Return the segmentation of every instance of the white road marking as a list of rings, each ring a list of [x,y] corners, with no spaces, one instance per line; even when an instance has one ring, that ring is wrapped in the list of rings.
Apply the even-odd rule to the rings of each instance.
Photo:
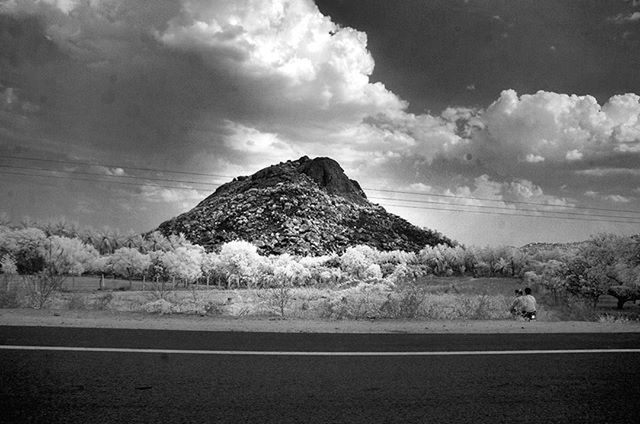
[[[342,352],[338,351],[254,351],[232,350],[201,350],[167,349],[122,348],[100,347],[83,347],[47,346],[0,345],[0,350],[62,351],[83,352],[135,353],[173,354],[218,355],[243,355],[266,356],[447,356],[470,355],[521,355],[544,354],[593,354],[616,353],[640,353],[640,349],[573,349],[551,350],[509,350],[487,351],[393,351],[376,352],[358,351],[352,352],[346,351]]]

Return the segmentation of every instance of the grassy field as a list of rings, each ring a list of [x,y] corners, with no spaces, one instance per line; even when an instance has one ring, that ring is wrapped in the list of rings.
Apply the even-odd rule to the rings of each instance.
[[[287,317],[307,319],[358,319],[391,318],[446,320],[512,319],[508,311],[515,288],[523,288],[521,280],[512,278],[430,277],[416,283],[388,289],[381,285],[362,285],[336,288],[330,287],[318,288],[306,287],[280,291],[276,289],[251,290],[247,289],[225,290],[212,286],[201,285],[162,291],[151,283],[108,278],[103,280],[95,276],[68,277],[63,286],[63,290],[53,296],[47,307],[53,309],[88,310],[107,310],[115,312],[146,312],[152,314],[188,314],[239,317]],[[550,321],[612,319],[639,319],[640,305],[628,302],[623,312],[617,311],[615,297],[602,296],[595,311],[579,302],[552,304],[550,296],[534,288],[539,304],[539,319]],[[0,279],[0,286],[17,289],[21,288],[21,277]],[[7,306],[25,306],[23,301]]]

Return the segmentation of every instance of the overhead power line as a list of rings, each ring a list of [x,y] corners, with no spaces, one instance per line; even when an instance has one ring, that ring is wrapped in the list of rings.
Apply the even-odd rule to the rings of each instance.
[[[227,178],[234,178],[234,177],[225,175],[206,173],[201,173],[189,171],[170,170],[164,169],[144,167],[136,167],[124,165],[116,165],[85,161],[76,161],[52,159],[12,156],[1,156],[5,159],[23,160],[43,162],[65,164],[91,166],[95,166],[109,168],[117,168],[141,171],[183,174],[188,175],[205,176]]]
[[[71,171],[38,167],[32,167],[9,165],[0,165],[0,168],[7,168],[27,170],[33,170],[53,172],[66,173],[73,175],[77,174],[84,175],[89,175],[110,178],[119,178],[130,179],[147,180],[179,183],[192,184],[201,184],[217,186],[221,184],[203,181],[181,180],[163,178],[142,176],[122,175],[112,175],[93,172],[77,171]]]
[[[0,170],[0,174],[36,177],[45,178],[51,178],[68,180],[68,179],[80,181],[97,182],[102,182],[114,184],[133,186],[139,186],[137,187],[146,186],[171,189],[188,190],[194,190],[199,191],[208,190],[210,189],[199,188],[180,186],[176,186],[161,184],[138,182],[131,182],[123,181],[107,180],[92,178],[88,178],[76,177],[68,175],[64,176],[56,175],[48,175],[28,173],[6,171]]]
[[[362,187],[364,190],[393,193],[417,195],[426,196],[447,198],[451,198],[471,200],[476,200],[505,203],[505,200],[479,197],[463,196],[443,194],[437,194],[414,191],[407,191],[393,190],[369,188]],[[606,208],[586,207],[571,205],[552,205],[535,202],[519,201],[510,201],[508,203],[533,205],[547,207],[558,207],[585,210],[592,210],[614,212],[619,212],[640,214],[640,211],[635,210],[613,209]]]
[[[372,199],[390,201],[398,201],[423,204],[430,204],[450,206],[472,207],[484,209],[513,210],[504,206],[476,205],[463,204],[439,202],[440,201],[418,200],[395,198],[370,196],[367,198]],[[543,210],[535,209],[518,208],[517,212],[537,212],[549,214],[557,214],[581,216],[594,217],[599,217],[627,219],[640,219],[638,216],[623,216],[604,214],[581,213],[564,211]]]
[[[560,214],[567,214],[567,212],[539,211],[534,211],[538,214],[525,214],[521,213],[517,210],[495,206],[485,206],[496,209],[509,211],[511,212],[483,211],[464,209],[460,208],[474,208],[481,207],[484,205],[470,205],[450,204],[435,202],[433,203],[443,206],[457,206],[457,208],[420,206],[401,204],[393,204],[387,203],[386,207],[400,207],[402,208],[469,213],[510,216],[517,217],[527,217],[557,219],[631,224],[640,224],[640,221],[633,221],[634,217],[624,217],[610,216],[617,219],[604,219],[590,218],[591,215],[581,214],[581,218],[576,217],[549,215],[549,213]],[[67,173],[67,175],[48,175],[23,172],[16,172],[0,170],[0,174],[16,175],[32,177],[64,179],[93,182],[103,182],[111,184],[116,184],[132,186],[145,186],[183,190],[205,190],[201,188],[198,188],[143,182],[121,181],[109,179],[110,180],[102,179],[107,175],[101,174],[93,174],[96,178],[86,178],[79,176],[67,171],[53,170],[43,170],[46,172]],[[412,201],[407,199],[394,199],[388,198],[384,200],[401,201]],[[428,201],[413,201],[413,202],[428,203]],[[633,220],[620,220],[620,218],[632,219]]]
[[[532,214],[510,213],[490,211],[464,210],[452,208],[439,208],[424,206],[401,205],[393,204],[387,204],[386,207],[396,207],[412,209],[431,210],[439,211],[456,212],[471,213],[478,214],[497,215],[517,217],[529,217],[545,219],[554,219],[580,221],[601,222],[613,223],[634,224],[640,225],[640,221],[627,221],[607,219],[598,219],[582,218],[570,217],[554,216],[538,214],[539,215]]]
[[[112,179],[146,180],[186,184],[196,184],[217,187],[222,184],[203,181],[183,180],[145,176],[123,175],[111,175],[82,171],[72,171],[38,167],[11,165],[0,165],[0,168],[9,168],[61,173],[66,173],[71,175],[63,178],[70,178],[76,174],[86,175],[109,179],[100,181],[111,182],[127,185],[143,185],[177,189],[194,189],[203,190],[206,188],[198,188],[134,182],[127,184]],[[167,170],[156,168],[128,167],[126,166],[100,163],[12,156],[4,156],[3,159],[27,160],[51,163],[70,164],[78,166],[95,166],[107,168],[115,168],[162,173],[176,173],[188,175],[206,176],[217,178],[233,178],[230,176],[218,174],[171,170]],[[498,202],[503,205],[508,202],[496,199],[428,193],[411,191],[365,188],[365,190],[391,193],[427,196],[452,199]],[[376,199],[417,203],[424,203],[438,205],[492,209],[512,211],[512,209],[502,206],[478,205],[464,205],[453,203],[438,202],[423,199],[419,200],[376,197],[369,198]],[[619,213],[631,213],[640,214],[640,211],[585,207],[581,207],[573,205],[555,205],[521,201],[511,201],[507,203],[534,205],[538,207],[604,211]],[[638,217],[603,214],[581,213],[562,211],[523,209],[518,209],[517,211],[537,212],[539,214],[559,214],[590,217],[600,217],[622,219],[637,219]],[[96,181],[91,179],[81,179],[76,177],[75,180]]]
[[[635,210],[604,208],[569,205],[553,205],[544,203],[523,201],[515,201],[511,200],[507,202],[501,199],[481,197],[465,196],[450,194],[427,193],[419,191],[408,191],[362,187],[364,190],[371,191],[435,197],[455,199],[476,200],[491,202],[507,203],[531,205],[542,207],[547,207],[584,210],[591,210],[607,212],[640,214],[640,211]],[[147,167],[136,167],[124,165],[117,165],[86,161],[77,161],[39,158],[15,156],[2,156],[1,158],[8,159],[34,161],[65,164],[104,167],[107,168],[117,168],[140,171],[163,173],[171,173],[219,178],[227,178],[231,179],[235,178],[234,176],[210,173],[203,173],[188,171],[172,170]],[[179,181],[171,179],[171,182],[197,183],[202,185],[202,182]],[[151,177],[144,177],[148,179],[154,179]]]

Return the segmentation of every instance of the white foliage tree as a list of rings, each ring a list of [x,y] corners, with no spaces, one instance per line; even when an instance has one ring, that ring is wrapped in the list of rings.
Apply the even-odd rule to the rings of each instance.
[[[96,249],[92,246],[83,243],[80,239],[57,236],[52,236],[45,241],[44,245],[40,249],[45,261],[46,267],[56,274],[63,275],[67,274],[74,275],[80,275],[90,269],[91,265],[99,255]]]
[[[137,276],[142,275],[151,264],[150,255],[142,254],[136,248],[122,247],[115,250],[113,254],[109,256],[109,259],[107,265],[115,274],[122,276],[128,279],[130,289],[132,284],[132,279]]]
[[[363,278],[367,269],[373,264],[377,263],[378,254],[377,250],[365,245],[358,245],[356,246],[347,248],[340,258],[341,267],[346,273],[355,278]]]
[[[258,279],[263,258],[258,254],[256,246],[244,241],[232,241],[222,245],[219,256],[221,265],[229,283],[236,282],[236,285],[245,284],[248,286],[255,285]]]
[[[202,258],[202,264],[201,266],[203,275],[207,278],[207,285],[211,279],[219,283],[223,274],[222,268],[222,263],[219,255],[213,252],[209,253],[205,253]]]
[[[185,284],[192,283],[202,276],[202,264],[205,253],[204,248],[198,245],[193,245],[187,243],[177,247],[172,251],[164,252],[161,257],[162,264],[167,274],[171,277],[180,280]]]
[[[299,286],[306,285],[311,278],[311,274],[307,268],[296,260],[296,258],[286,253],[276,257],[272,264],[273,274],[276,284],[278,285],[282,282],[293,285]]]

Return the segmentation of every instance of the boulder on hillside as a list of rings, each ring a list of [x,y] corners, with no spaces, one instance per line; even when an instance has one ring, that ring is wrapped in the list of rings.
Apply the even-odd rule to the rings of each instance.
[[[388,213],[381,206],[370,203],[360,185],[346,176],[343,170],[335,160],[323,157],[311,159],[305,156],[295,161],[289,161],[265,168],[248,177],[238,177],[222,186],[191,210],[161,224],[158,229],[165,235],[183,233],[188,240],[212,251],[225,242],[240,239],[254,243],[262,254],[322,255],[334,252],[341,253],[349,246],[364,244],[384,251],[393,250],[418,251],[426,245],[453,244],[451,240],[434,231],[418,228],[398,216]]]

